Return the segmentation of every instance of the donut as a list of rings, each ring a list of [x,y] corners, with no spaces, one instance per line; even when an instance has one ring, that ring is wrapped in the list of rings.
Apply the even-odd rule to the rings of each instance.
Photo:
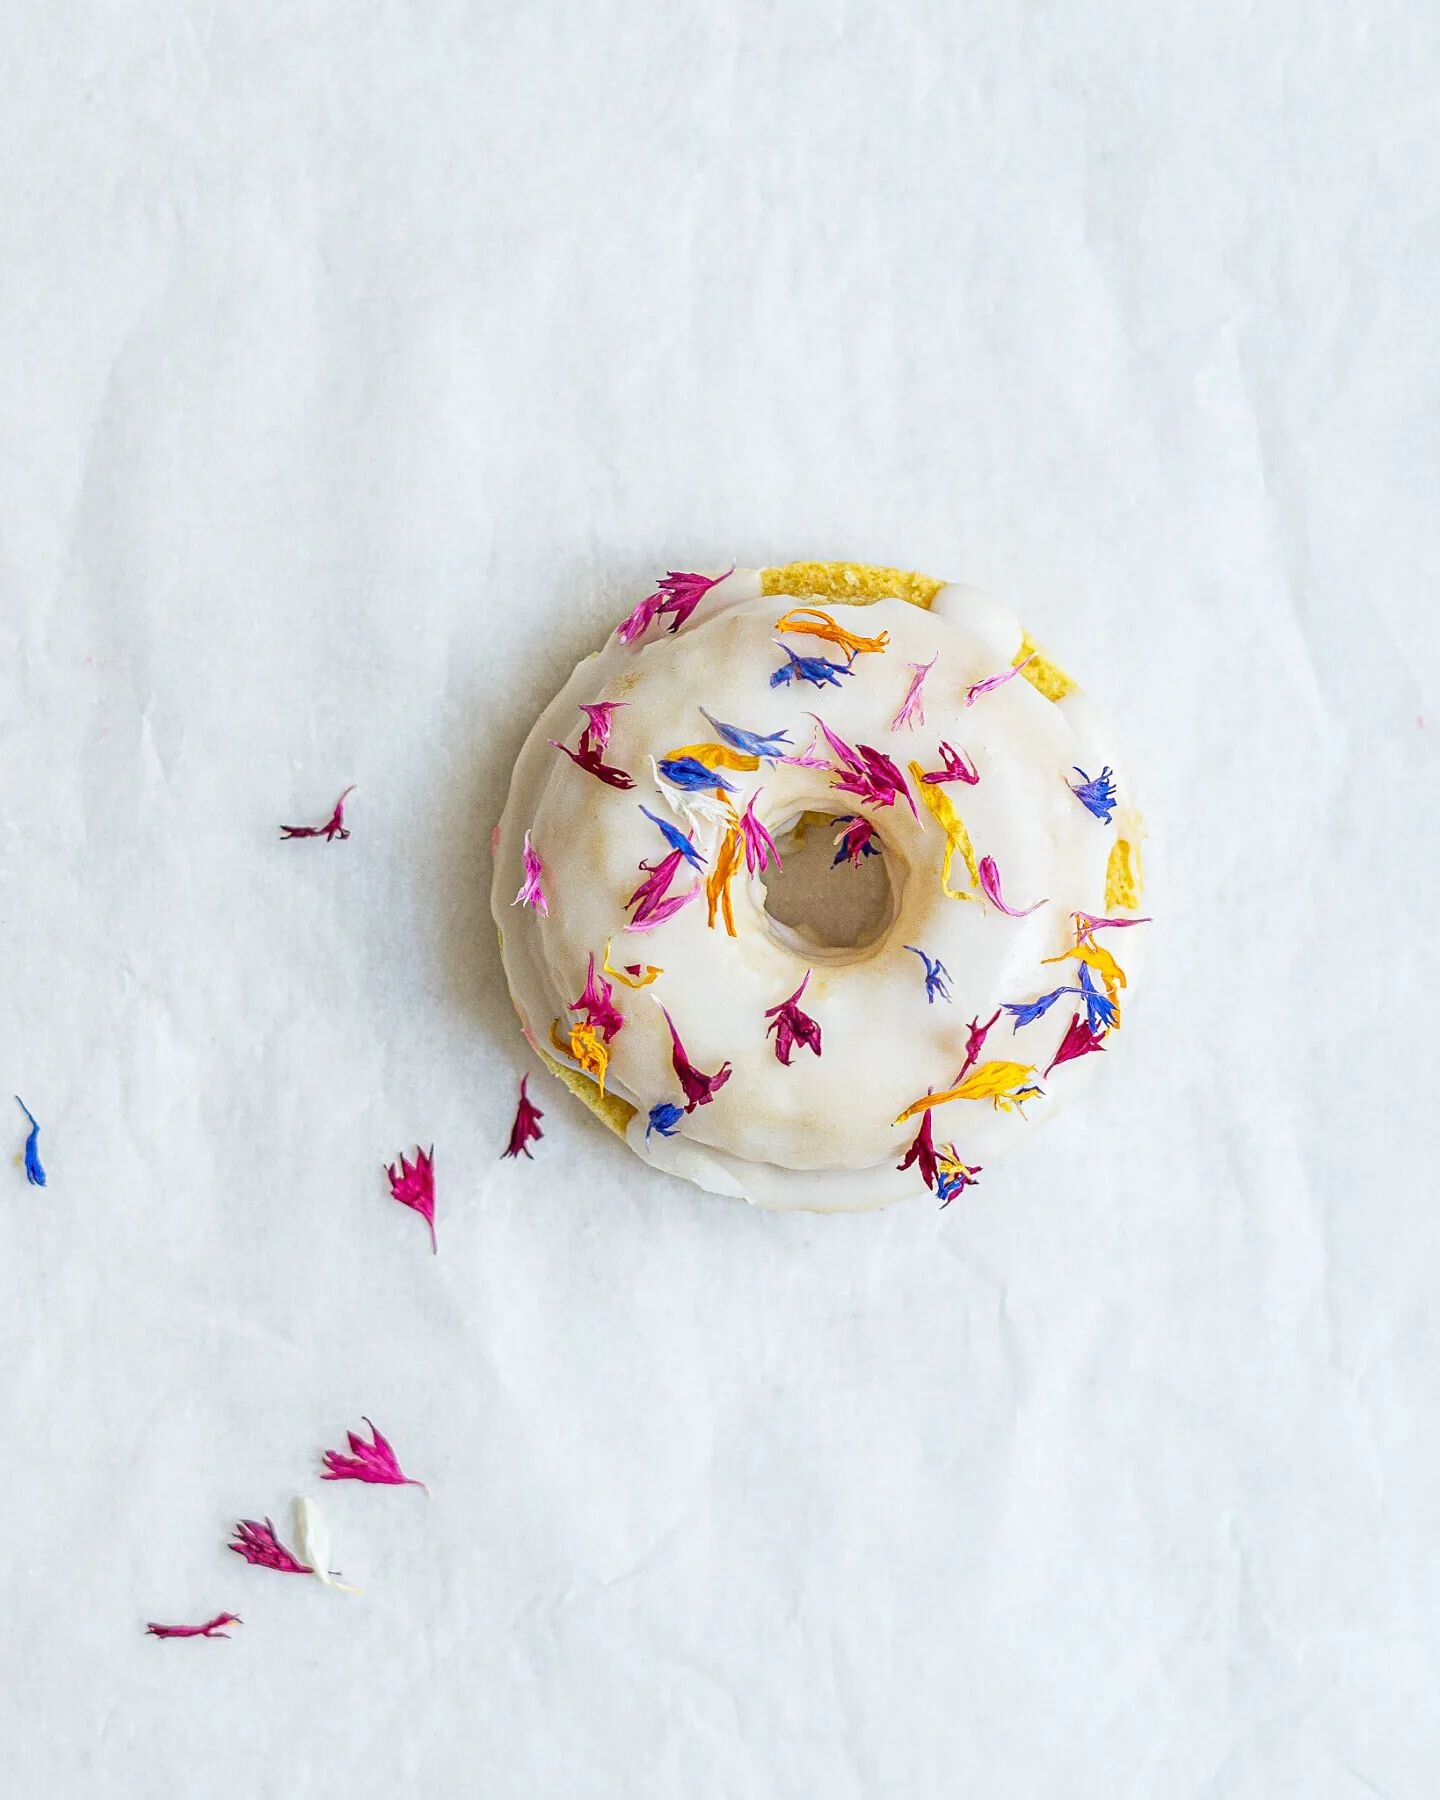
[[[648,1163],[710,1191],[778,1209],[865,1210],[929,1191],[945,1206],[1087,1081],[1120,1030],[1143,934],[1140,821],[1105,719],[1000,601],[977,588],[886,567],[802,562],[772,569],[670,574],[625,617],[541,714],[520,754],[495,834],[493,903],[505,973],[525,1037],[541,1060]]]

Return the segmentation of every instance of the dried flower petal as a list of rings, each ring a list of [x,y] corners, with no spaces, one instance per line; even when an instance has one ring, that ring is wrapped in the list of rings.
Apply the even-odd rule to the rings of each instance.
[[[698,1106],[710,1103],[716,1093],[729,1079],[732,1072],[729,1060],[725,1061],[714,1075],[708,1077],[689,1062],[683,1043],[668,1011],[661,1007],[672,1039],[672,1063],[687,1101],[684,1111],[688,1114]]]
[[[661,759],[657,765],[658,774],[674,786],[687,790],[705,789],[733,793],[736,789],[716,772],[694,757]]]
[[[932,959],[924,950],[907,944],[905,949],[917,955],[924,965],[927,1004],[933,1004],[937,997],[950,1002],[952,997],[948,985],[950,977],[943,963],[938,959]]]
[[[655,1105],[649,1110],[646,1134],[647,1143],[652,1132],[657,1132],[663,1137],[671,1137],[676,1134],[680,1120],[685,1116],[686,1109],[673,1103],[663,1102]]]
[[[727,831],[716,853],[711,873],[704,883],[708,908],[708,924],[713,929],[715,925],[717,910],[721,913],[728,936],[736,936],[730,887],[730,883],[740,867],[744,851],[744,837],[738,819]]]
[[[433,1145],[428,1153],[416,1148],[414,1163],[409,1162],[402,1153],[398,1165],[385,1165],[390,1182],[392,1198],[419,1214],[426,1221],[432,1240],[432,1251],[438,1250],[434,1221],[435,1205]]]
[[[229,1634],[222,1628],[231,1624],[244,1623],[240,1616],[227,1612],[221,1612],[203,1624],[190,1626],[169,1626],[149,1622],[146,1627],[146,1634],[162,1639],[203,1637],[208,1638],[228,1638]]]
[[[829,613],[813,607],[796,607],[774,624],[776,631],[815,636],[834,644],[845,652],[848,665],[860,654],[884,652],[889,642],[889,634],[882,631],[877,637],[863,637],[852,633],[839,625]]]
[[[528,1072],[521,1077],[518,1103],[506,1150],[502,1154],[502,1159],[518,1157],[522,1153],[530,1160],[534,1160],[527,1145],[533,1141],[540,1141],[544,1134],[538,1122],[545,1114],[529,1100],[527,1090]]]
[[[1054,1058],[1044,1073],[1046,1078],[1056,1066],[1088,1054],[1104,1051],[1104,1044],[1083,1015],[1078,1013],[1073,1016]]]
[[[953,1143],[942,1150],[939,1157],[939,1176],[935,1187],[943,1209],[960,1193],[969,1187],[978,1185],[978,1177],[984,1167],[967,1165],[959,1157]]]
[[[1036,653],[1032,652],[1019,662],[999,673],[972,684],[966,689],[966,707],[973,705],[976,698],[980,695],[993,690],[1011,681],[1033,660]]]
[[[625,902],[626,908],[635,907],[635,912],[628,929],[637,929],[653,916],[668,893],[671,884],[685,857],[683,850],[675,849],[654,864],[642,859],[638,867],[646,877]]]
[[[1079,992],[1079,988],[1066,986],[1056,989],[1029,1003],[1004,1003],[1003,1010],[1013,1016],[1012,1031],[1016,1031],[1041,1019],[1055,1003],[1065,995]]]
[[[1080,784],[1067,784],[1085,807],[1104,824],[1111,825],[1116,799],[1111,767],[1106,766],[1096,778],[1089,778],[1084,770],[1075,765],[1075,771],[1081,778]]]
[[[699,896],[703,884],[697,881],[690,889],[680,894],[672,894],[650,907],[643,917],[638,913],[623,929],[629,933],[647,932],[655,929],[666,922]]]
[[[852,867],[858,867],[864,857],[880,855],[881,851],[875,841],[875,829],[871,822],[856,815],[838,815],[831,822],[847,827],[833,840],[837,848],[831,866],[835,867],[847,859]]]
[[[329,1569],[330,1537],[328,1526],[316,1502],[305,1496],[297,1496],[293,1503],[293,1526],[300,1556],[308,1558],[311,1572],[326,1586],[358,1596],[362,1590],[338,1579],[338,1571]]]
[[[779,746],[790,744],[789,736],[784,730],[769,734],[758,734],[717,720],[702,706],[700,711],[724,742],[734,750],[764,760],[774,761],[783,757]]]
[[[226,1546],[250,1563],[284,1573],[307,1575],[315,1572],[311,1567],[298,1559],[280,1542],[270,1519],[264,1521],[240,1520],[234,1528],[234,1539]]]
[[[605,784],[620,790],[627,790],[636,786],[632,778],[625,770],[603,763],[600,750],[593,744],[588,729],[582,735],[580,746],[575,750],[556,740],[547,740],[551,746],[559,750],[580,768],[592,774]]]
[[[1090,913],[1078,911],[1072,914],[1075,924],[1077,945],[1092,943],[1094,931],[1110,928],[1126,928],[1153,921],[1148,917],[1101,917]]]
[[[795,1044],[810,1048],[818,1058],[822,1052],[822,1029],[815,1019],[800,1009],[798,1003],[806,988],[812,971],[808,971],[793,994],[784,1001],[766,1011],[765,1016],[772,1021],[765,1034],[776,1033],[775,1054],[778,1061],[789,1067]]]
[[[913,672],[902,704],[891,721],[890,729],[895,732],[904,727],[912,728],[925,723],[923,700],[923,689],[926,678],[938,657],[938,652],[925,664],[913,662],[907,665]]]
[[[963,1080],[953,1087],[938,1093],[929,1093],[900,1114],[894,1123],[901,1123],[922,1111],[956,1099],[980,1100],[989,1099],[1000,1109],[1008,1109],[1014,1098],[1014,1091],[1034,1070],[1034,1066],[1008,1061],[993,1061],[980,1064]]]
[[[938,747],[943,767],[939,770],[922,772],[919,777],[920,783],[937,785],[959,781],[971,786],[979,782],[979,773],[974,761],[943,740]]]
[[[979,873],[973,848],[968,831],[948,795],[938,786],[924,784],[923,771],[918,763],[910,762],[909,768],[921,799],[939,825],[946,838],[946,847],[941,872],[942,891],[947,897],[965,900],[975,900],[975,892],[951,888],[950,882],[953,860],[958,853],[962,858],[970,877],[972,891],[979,888]]]
[[[743,753],[727,745],[710,742],[702,742],[678,747],[662,758],[660,765],[698,763],[708,770],[723,768],[752,774],[759,767],[760,757]]]
[[[739,817],[739,827],[743,842],[746,869],[749,874],[764,873],[773,861],[777,870],[783,866],[773,838],[755,816],[754,807],[762,789],[755,789]]]
[[[584,1011],[586,1024],[599,1033],[607,1046],[624,1026],[624,1017],[613,1003],[613,985],[597,974],[594,955],[589,952],[586,982],[581,996],[571,1004],[569,1010]]]
[[[1027,908],[1017,909],[1010,906],[1003,897],[1000,874],[994,859],[988,855],[981,858],[978,867],[979,884],[987,900],[1003,913],[1012,918],[1024,918],[1048,902],[1043,898]]]
[[[712,777],[705,785],[711,792],[681,789],[665,783],[655,759],[649,758],[657,793],[676,816],[686,821],[695,830],[699,824],[717,824],[723,827],[728,824],[731,814],[730,802],[722,794],[715,791],[715,784],[720,778]]]
[[[840,678],[854,674],[849,664],[836,664],[822,657],[800,657],[787,646],[777,642],[777,647],[781,648],[788,660],[770,675],[769,684],[772,688],[796,682],[807,682],[819,688],[827,685],[840,686]]]
[[[371,1442],[347,1429],[349,1455],[328,1449],[323,1454],[324,1480],[352,1480],[381,1485],[414,1485],[429,1493],[428,1484],[404,1474],[391,1445],[368,1417],[361,1415],[371,1432]]]
[[[1126,975],[1111,953],[1102,946],[1092,943],[1078,943],[1055,957],[1043,959],[1048,965],[1072,958],[1092,968],[1100,977],[1109,998],[1114,1001],[1118,990],[1127,986]]]
[[[349,795],[355,791],[355,783],[343,791],[336,803],[329,819],[321,826],[280,826],[282,840],[323,837],[328,841],[348,839],[351,833],[343,824],[344,804]]]
[[[604,750],[608,745],[613,723],[613,711],[630,704],[624,701],[606,701],[587,704],[581,703],[579,709],[586,714],[588,724],[582,736],[582,742],[587,741],[596,750]]]
[[[1089,1024],[1092,1030],[1097,1032],[1117,1028],[1119,1021],[1119,1010],[1112,996],[1102,994],[1097,990],[1089,967],[1082,961],[1079,970],[1080,991],[1083,995]]]
[[[39,1127],[38,1122],[20,1097],[15,1095],[16,1101],[29,1123],[23,1150],[24,1168],[27,1184],[44,1188],[48,1180],[40,1158],[38,1148]]]
[[[697,869],[704,867],[705,857],[698,849],[691,837],[669,821],[658,817],[642,804],[639,809],[661,832],[672,849],[678,852]]]
[[[646,987],[664,973],[663,967],[633,963],[617,968],[611,964],[609,953],[611,945],[607,940],[602,962],[603,972],[630,988],[639,989]]]
[[[918,814],[903,775],[891,759],[869,745],[851,746],[816,716],[811,714],[836,759],[830,766],[833,777],[832,786],[837,791],[855,793],[863,802],[879,807],[890,807],[897,798],[903,798],[918,819]]]
[[[540,884],[543,871],[541,859],[532,846],[530,833],[527,829],[524,836],[522,854],[524,881],[512,904],[527,903],[543,916],[548,916],[548,902]]]
[[[608,1049],[594,1028],[584,1022],[577,1022],[570,1027],[568,1044],[559,1034],[559,1021],[553,1021],[551,1028],[551,1043],[560,1054],[572,1057],[582,1070],[598,1083],[600,1094],[604,1095],[609,1056]]]
[[[965,1061],[955,1079],[957,1085],[964,1080],[968,1072],[977,1062],[987,1036],[1001,1016],[1001,1009],[997,1008],[995,1012],[983,1026],[974,1018],[969,1022],[966,1055]]]
[[[921,1175],[927,1186],[934,1189],[937,1177],[937,1162],[933,1139],[933,1110],[927,1109],[922,1113],[920,1126],[897,1170],[903,1172],[918,1162]]]
[[[670,631],[678,631],[707,592],[733,573],[733,567],[719,576],[711,578],[694,573],[671,571],[657,583],[657,589],[637,605],[617,629],[617,636],[627,644],[642,636],[657,616],[669,614],[671,618]]]

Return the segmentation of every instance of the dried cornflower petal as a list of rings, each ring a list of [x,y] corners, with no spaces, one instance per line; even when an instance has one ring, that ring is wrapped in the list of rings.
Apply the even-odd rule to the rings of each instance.
[[[707,898],[709,927],[714,928],[718,910],[721,915],[728,935],[736,937],[730,884],[743,859],[744,836],[738,818],[727,831],[716,852],[712,870],[704,885]]]
[[[845,652],[848,665],[860,654],[884,652],[889,642],[889,633],[882,631],[877,637],[863,637],[852,633],[839,625],[830,614],[820,609],[806,606],[793,609],[776,622],[774,630],[791,634],[812,635],[834,644]]]
[[[979,860],[978,877],[980,887],[986,898],[1001,912],[1012,918],[1025,918],[1048,902],[1043,898],[1027,908],[1015,909],[1004,900],[998,867],[993,857],[987,855]]]
[[[717,720],[702,706],[700,711],[724,742],[734,750],[765,760],[772,761],[783,758],[779,746],[790,744],[789,736],[784,730],[769,734],[758,734]]]
[[[20,1097],[15,1095],[16,1101],[29,1123],[23,1150],[24,1169],[27,1183],[43,1188],[48,1180],[40,1159],[38,1148],[39,1126],[34,1116]]]
[[[1094,1052],[1103,1052],[1105,1046],[1083,1015],[1078,1013],[1073,1016],[1054,1058],[1044,1073],[1047,1077],[1054,1068],[1064,1063]]]
[[[280,1572],[304,1575],[313,1574],[314,1570],[291,1553],[278,1538],[271,1520],[267,1517],[263,1522],[249,1519],[239,1521],[234,1528],[234,1539],[226,1546],[250,1563]]]
[[[944,1147],[939,1156],[938,1165],[939,1170],[936,1191],[941,1201],[942,1211],[960,1193],[969,1187],[978,1185],[978,1177],[984,1166],[965,1164],[959,1157],[953,1144]]]
[[[777,869],[783,866],[773,838],[755,816],[754,807],[762,789],[755,789],[738,819],[743,842],[746,869],[749,874],[765,873],[772,861]]]
[[[975,785],[979,780],[979,772],[972,759],[943,740],[938,747],[943,767],[937,771],[921,772],[919,779],[922,783],[936,785],[959,781],[968,785]]]
[[[736,792],[735,788],[715,771],[694,757],[661,759],[657,765],[658,774],[673,786],[686,790],[716,790],[728,793]]]
[[[788,660],[771,674],[769,684],[772,688],[795,682],[807,682],[819,688],[827,685],[840,686],[840,678],[854,674],[849,664],[836,664],[822,657],[800,657],[789,647],[777,641],[777,647],[781,648]]]
[[[658,1132],[663,1138],[675,1136],[679,1123],[685,1115],[685,1108],[670,1102],[661,1102],[651,1107],[648,1116],[646,1135],[647,1142],[653,1132]]]
[[[966,689],[966,707],[973,705],[976,698],[1007,683],[1016,677],[1034,657],[1036,653],[1031,651],[1024,659],[1001,672],[972,684]]]
[[[937,1162],[933,1139],[933,1111],[928,1109],[922,1113],[920,1127],[897,1170],[903,1172],[918,1162],[921,1175],[928,1187],[935,1188],[937,1173]]]
[[[329,1569],[330,1537],[328,1526],[316,1502],[305,1496],[297,1496],[293,1503],[293,1524],[300,1556],[308,1558],[310,1570],[324,1585],[358,1596],[362,1590],[339,1579],[339,1572]]]
[[[926,664],[911,662],[907,665],[913,672],[903,702],[891,721],[890,729],[895,732],[904,727],[912,728],[925,723],[923,692],[925,680],[938,657],[938,652]]]
[[[612,728],[614,711],[630,704],[624,701],[606,701],[595,703],[581,703],[579,709],[586,714],[588,723],[583,735],[583,740],[588,740],[594,749],[603,750],[607,748]]]
[[[612,945],[607,941],[602,962],[603,972],[630,988],[637,989],[646,987],[664,973],[664,968],[654,965],[631,963],[617,968],[611,964],[609,952]]]
[[[780,1063],[789,1067],[794,1046],[809,1047],[818,1058],[822,1053],[822,1033],[819,1023],[798,1006],[813,971],[808,971],[792,995],[778,1005],[767,1010],[765,1016],[772,1021],[765,1034],[776,1033],[775,1056]]]
[[[719,576],[711,578],[694,573],[671,571],[657,583],[657,590],[639,602],[616,630],[621,641],[629,644],[644,634],[656,617],[667,614],[671,616],[670,631],[678,631],[707,592],[733,572],[733,567]]]
[[[428,1484],[404,1474],[391,1445],[367,1416],[362,1415],[363,1422],[370,1427],[371,1441],[367,1442],[362,1436],[347,1430],[348,1454],[327,1449],[323,1454],[324,1480],[357,1480],[365,1483],[387,1485],[415,1485],[429,1494]]]
[[[221,1612],[203,1624],[188,1626],[170,1626],[147,1622],[146,1634],[162,1639],[203,1637],[208,1638],[228,1638],[229,1634],[222,1628],[228,1625],[244,1622],[239,1616],[228,1612]]]
[[[592,743],[588,729],[582,735],[580,746],[575,750],[556,740],[547,740],[551,746],[557,748],[579,767],[594,775],[605,784],[620,790],[627,790],[636,786],[632,778],[625,770],[603,763],[599,749]]]
[[[355,791],[355,783],[344,790],[335,804],[331,817],[321,826],[280,826],[281,839],[292,839],[324,837],[328,841],[338,838],[342,840],[348,839],[351,833],[343,824],[344,804],[349,795]]]
[[[891,759],[869,745],[851,746],[815,715],[811,714],[836,759],[830,766],[834,779],[831,785],[838,791],[855,793],[863,802],[879,807],[890,807],[897,798],[903,798],[918,819],[918,814],[903,775]]]
[[[920,958],[924,966],[927,1004],[932,1004],[938,998],[948,1001],[952,998],[948,985],[950,977],[943,963],[938,959],[932,959],[924,950],[912,945],[907,945],[903,947]]]
[[[530,905],[542,916],[548,916],[548,902],[541,886],[543,867],[539,856],[532,847],[530,833],[528,829],[524,835],[522,854],[524,881],[512,904],[524,903]]]
[[[1000,1018],[1001,1009],[997,1008],[995,1012],[983,1026],[974,1018],[969,1022],[966,1055],[965,1061],[956,1077],[956,1084],[962,1082],[969,1071],[976,1063],[989,1031],[993,1028]]]
[[[863,858],[882,854],[875,840],[875,830],[871,822],[857,815],[838,815],[831,822],[847,827],[833,840],[837,848],[831,866],[835,867],[847,859],[852,867],[859,867]]]
[[[1067,784],[1085,807],[1104,824],[1111,825],[1116,799],[1111,767],[1106,766],[1096,778],[1089,778],[1084,770],[1075,765],[1075,772],[1081,777],[1080,784]]]
[[[639,809],[661,832],[672,850],[679,852],[685,860],[698,869],[704,867],[705,857],[698,849],[691,837],[677,826],[653,813],[642,804]]]
[[[582,1011],[586,1016],[585,1023],[601,1034],[605,1045],[611,1043],[624,1024],[624,1017],[613,1003],[613,985],[597,974],[594,955],[589,952],[586,982],[581,996],[571,1004],[569,1010]]]
[[[672,1039],[672,1063],[687,1101],[685,1112],[689,1113],[698,1106],[710,1103],[716,1093],[729,1079],[732,1072],[730,1063],[726,1060],[714,1075],[707,1076],[690,1063],[672,1018],[666,1009],[661,1007]]]
[[[1007,1061],[990,1061],[976,1066],[966,1078],[950,1089],[937,1093],[930,1093],[915,1102],[898,1116],[895,1123],[901,1123],[922,1111],[956,1099],[982,1100],[990,1099],[999,1110],[1008,1110],[1014,1105],[1015,1091],[1028,1075],[1034,1073],[1034,1066]]]
[[[973,890],[979,886],[979,874],[972,843],[968,831],[949,796],[941,787],[923,782],[924,772],[918,762],[910,762],[909,768],[921,799],[944,833],[946,845],[940,876],[942,891],[947,897],[962,900],[974,900],[975,892],[952,888],[950,881],[954,859],[957,854],[963,858]]]
[[[416,1148],[415,1161],[411,1164],[402,1153],[398,1165],[386,1165],[393,1199],[419,1214],[426,1221],[432,1240],[432,1251],[438,1251],[434,1221],[435,1205],[433,1144],[428,1152]]]
[[[506,1150],[502,1154],[502,1159],[518,1157],[522,1153],[530,1160],[534,1160],[527,1145],[533,1141],[540,1141],[544,1135],[538,1121],[545,1115],[527,1096],[528,1072],[521,1077],[518,1103]]]

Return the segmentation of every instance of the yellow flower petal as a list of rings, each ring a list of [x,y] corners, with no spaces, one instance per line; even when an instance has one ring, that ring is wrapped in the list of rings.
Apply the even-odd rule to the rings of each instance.
[[[642,974],[638,977],[633,977],[623,970],[612,965],[610,958],[611,943],[607,940],[603,958],[603,973],[612,977],[624,985],[633,989],[638,989],[648,986],[664,973],[664,968],[652,965],[644,965]]]
[[[597,1080],[601,1097],[605,1091],[605,1078],[609,1056],[608,1048],[600,1039],[595,1029],[586,1022],[579,1022],[572,1026],[568,1045],[559,1035],[559,1021],[553,1021],[550,1032],[551,1042],[560,1053],[572,1057],[584,1072]]]
[[[859,654],[884,651],[889,644],[889,634],[883,631],[876,637],[864,637],[850,632],[838,624],[828,613],[816,608],[802,607],[793,609],[776,622],[775,631],[795,634],[812,635],[840,646],[850,662]]]
[[[1006,1061],[989,1061],[976,1066],[959,1085],[951,1089],[923,1096],[904,1111],[894,1122],[899,1124],[927,1110],[956,1099],[990,1099],[1000,1106],[1011,1100],[1011,1091],[1024,1083],[1026,1077],[1035,1072],[1035,1066]]]
[[[722,914],[727,932],[732,937],[736,936],[730,890],[730,883],[743,858],[743,836],[738,826],[732,826],[727,832],[716,853],[712,870],[705,883],[708,911],[708,923],[713,929],[718,909]]]
[[[745,772],[753,772],[759,768],[760,760],[757,756],[737,751],[727,746],[713,743],[701,743],[686,746],[667,752],[664,761],[674,761],[691,758],[711,769],[719,767]]]
[[[978,866],[969,834],[952,801],[941,785],[925,782],[923,765],[913,760],[908,766],[917,792],[945,834],[947,846],[941,873],[942,891],[950,898],[972,900],[977,898],[979,886]],[[957,852],[964,859],[973,892],[954,889],[949,885],[953,862]]]

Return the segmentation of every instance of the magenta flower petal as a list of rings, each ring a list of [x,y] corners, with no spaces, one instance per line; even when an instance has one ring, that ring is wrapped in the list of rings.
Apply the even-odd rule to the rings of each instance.
[[[703,884],[696,882],[692,888],[681,894],[670,895],[650,908],[643,916],[639,913],[624,927],[624,931],[634,933],[651,931],[667,921],[699,896]]]
[[[617,628],[617,635],[623,643],[630,644],[644,634],[656,616],[664,598],[663,594],[655,592],[642,599]]]
[[[1020,674],[1036,653],[1033,651],[1020,662],[999,673],[972,684],[966,690],[966,706],[972,706],[977,697],[1006,684]]]
[[[933,1139],[933,1109],[927,1109],[922,1113],[920,1128],[897,1169],[902,1172],[917,1163],[922,1177],[929,1188],[935,1189],[937,1176],[937,1162]]]
[[[985,897],[1000,911],[1012,918],[1024,918],[1048,902],[1043,898],[1027,908],[1015,909],[1004,900],[998,867],[992,857],[986,856],[980,859],[978,866],[979,882]]]
[[[187,1626],[171,1626],[147,1622],[146,1634],[161,1639],[202,1637],[209,1638],[226,1638],[229,1634],[222,1627],[243,1622],[240,1616],[227,1612],[221,1612],[202,1624]]]
[[[714,1075],[707,1076],[690,1062],[673,1020],[667,1010],[661,1007],[672,1039],[672,1064],[687,1101],[685,1112],[692,1112],[698,1106],[710,1103],[716,1093],[729,1079],[732,1072],[730,1062],[726,1061]]]
[[[969,1071],[977,1062],[989,1032],[1000,1019],[1002,1008],[998,1008],[982,1026],[975,1017],[969,1023],[965,1061],[951,1086],[959,1086]]]
[[[822,1053],[822,1029],[815,1019],[800,1009],[798,1002],[805,990],[812,972],[808,971],[791,997],[766,1011],[765,1016],[772,1021],[765,1034],[776,1033],[775,1054],[778,1061],[789,1067],[795,1044],[810,1048],[817,1057]]]
[[[1044,1072],[1047,1077],[1056,1066],[1090,1053],[1103,1052],[1105,1047],[1100,1034],[1092,1030],[1085,1015],[1077,1012],[1072,1018],[1054,1058]]]
[[[354,783],[344,790],[337,801],[330,817],[322,826],[280,826],[282,839],[292,839],[324,837],[328,842],[337,838],[344,840],[349,838],[351,832],[343,825],[344,805],[349,795],[356,790]]]
[[[589,956],[586,982],[581,996],[569,1006],[569,1010],[584,1011],[587,1023],[602,1036],[604,1043],[608,1045],[624,1025],[624,1016],[613,1003],[613,984],[597,974],[593,952]]]
[[[1077,943],[1088,943],[1092,941],[1094,932],[1109,928],[1125,928],[1153,921],[1148,917],[1132,917],[1128,918],[1104,917],[1085,912],[1076,912],[1071,916],[1075,919]]]
[[[363,1422],[370,1427],[371,1440],[347,1430],[349,1454],[328,1450],[323,1453],[324,1480],[355,1480],[371,1484],[392,1485],[414,1485],[430,1492],[425,1483],[404,1473],[390,1444],[367,1416]]]
[[[938,747],[942,763],[942,769],[923,773],[922,780],[927,784],[937,785],[958,781],[972,786],[979,781],[979,772],[972,760],[943,740]]]
[[[892,720],[890,729],[894,731],[925,724],[923,693],[925,680],[938,657],[938,651],[927,664],[913,663],[907,664],[913,673],[902,703]]]
[[[284,1573],[307,1575],[315,1572],[309,1565],[299,1561],[279,1540],[271,1521],[267,1518],[262,1522],[254,1520],[240,1520],[234,1528],[234,1539],[226,1546],[250,1563]]]
[[[416,1148],[414,1163],[409,1162],[402,1153],[398,1166],[386,1165],[392,1197],[401,1204],[417,1212],[427,1223],[432,1240],[432,1251],[438,1251],[434,1221],[435,1207],[433,1145],[428,1153]]]
[[[575,750],[556,740],[547,740],[551,745],[559,750],[580,768],[592,774],[607,785],[622,790],[632,789],[635,784],[631,776],[624,770],[604,763],[598,749],[591,743],[588,732],[583,734],[580,747]]]
[[[539,856],[532,847],[530,833],[527,829],[524,836],[522,852],[524,879],[512,905],[524,903],[530,905],[542,916],[548,916],[548,902],[541,886],[543,867]]]
[[[783,866],[772,835],[754,816],[754,806],[761,790],[757,789],[751,796],[740,816],[739,822],[744,848],[746,869],[749,874],[763,873],[773,861],[777,869]]]
[[[580,710],[586,714],[589,723],[582,737],[582,744],[588,739],[595,750],[603,750],[607,747],[612,727],[614,711],[629,704],[623,701],[580,704]]]
[[[517,1109],[506,1150],[502,1154],[502,1159],[514,1158],[523,1153],[530,1160],[534,1160],[527,1145],[533,1141],[540,1141],[544,1135],[538,1122],[545,1115],[535,1104],[529,1101],[527,1091],[528,1071],[521,1079]]]

